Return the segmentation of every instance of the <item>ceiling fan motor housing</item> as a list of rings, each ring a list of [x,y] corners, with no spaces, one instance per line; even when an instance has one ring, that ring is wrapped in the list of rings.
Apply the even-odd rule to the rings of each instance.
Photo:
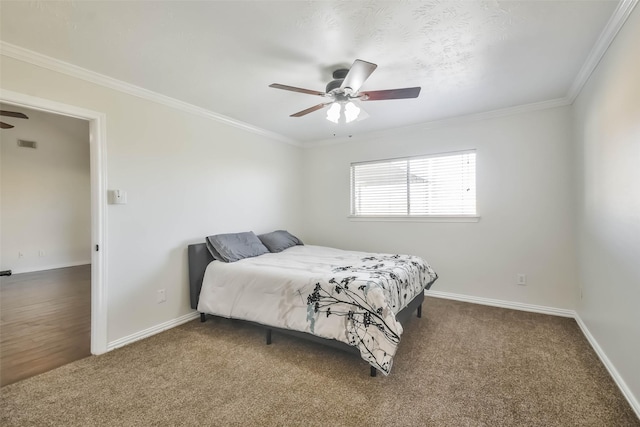
[[[349,69],[336,69],[332,74],[333,80],[327,84],[325,92],[330,93],[335,90],[340,88],[343,82],[349,71]]]
[[[338,69],[333,72],[332,77],[335,79],[344,79],[347,75],[349,71],[349,69]]]
[[[344,79],[337,79],[328,83],[325,90],[326,93],[331,93],[335,91],[340,88]]]

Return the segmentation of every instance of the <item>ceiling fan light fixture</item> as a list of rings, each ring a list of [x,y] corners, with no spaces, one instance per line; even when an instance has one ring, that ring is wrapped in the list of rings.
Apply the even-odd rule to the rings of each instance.
[[[349,123],[356,120],[359,117],[361,110],[355,103],[348,101],[350,102],[334,102],[328,110],[326,119],[336,124],[341,123]]]
[[[344,108],[344,112],[346,123],[349,123],[357,119],[361,111],[359,107],[355,105],[356,104],[352,102],[348,102],[345,106]]]
[[[327,112],[327,120],[337,124],[339,121],[341,115],[342,107],[340,103],[336,102],[331,105]]]

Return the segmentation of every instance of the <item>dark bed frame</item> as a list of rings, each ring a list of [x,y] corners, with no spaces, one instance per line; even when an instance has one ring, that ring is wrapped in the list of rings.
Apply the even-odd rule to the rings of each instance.
[[[204,275],[207,266],[214,260],[207,248],[205,243],[193,244],[188,246],[189,281],[190,287],[190,302],[191,308],[197,310],[198,303]],[[351,353],[360,355],[360,352],[358,348],[336,340],[319,337],[308,333],[267,326],[253,322],[242,320],[245,322],[253,324],[266,329],[266,345],[271,344],[273,331],[305,339]],[[417,310],[417,316],[419,319],[422,315],[422,303],[424,300],[424,292],[420,292],[407,306],[396,315],[396,319],[403,325],[407,322],[413,312]],[[370,366],[370,375],[375,377],[377,372],[376,367]],[[206,313],[200,313],[201,322],[206,322]]]

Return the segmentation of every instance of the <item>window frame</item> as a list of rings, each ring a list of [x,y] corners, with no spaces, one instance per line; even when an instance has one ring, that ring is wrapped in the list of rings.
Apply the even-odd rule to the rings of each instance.
[[[477,149],[466,149],[457,151],[443,152],[420,155],[397,157],[365,161],[351,162],[349,169],[349,213],[348,218],[350,221],[399,222],[478,222],[481,218],[478,213],[477,204],[478,200],[477,185]],[[472,152],[475,156],[475,192],[476,212],[475,214],[415,215],[388,215],[354,214],[354,208],[355,198],[353,192],[355,188],[355,181],[354,166],[381,163],[390,163],[396,161],[407,161],[419,159],[438,157],[445,157],[453,155],[460,155]],[[407,207],[409,207],[410,197],[407,202]],[[409,174],[407,171],[407,179],[409,179]]]

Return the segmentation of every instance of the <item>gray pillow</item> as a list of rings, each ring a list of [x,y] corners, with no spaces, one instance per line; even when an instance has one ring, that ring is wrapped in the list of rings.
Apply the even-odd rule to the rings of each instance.
[[[258,237],[263,244],[267,247],[269,251],[273,253],[280,252],[290,247],[298,245],[303,245],[303,242],[295,236],[284,230],[278,230],[273,232],[259,235]]]
[[[258,256],[270,252],[261,242],[253,232],[242,232],[238,233],[219,234],[206,237],[206,241],[207,247],[215,259],[224,262],[234,262],[245,258]]]

